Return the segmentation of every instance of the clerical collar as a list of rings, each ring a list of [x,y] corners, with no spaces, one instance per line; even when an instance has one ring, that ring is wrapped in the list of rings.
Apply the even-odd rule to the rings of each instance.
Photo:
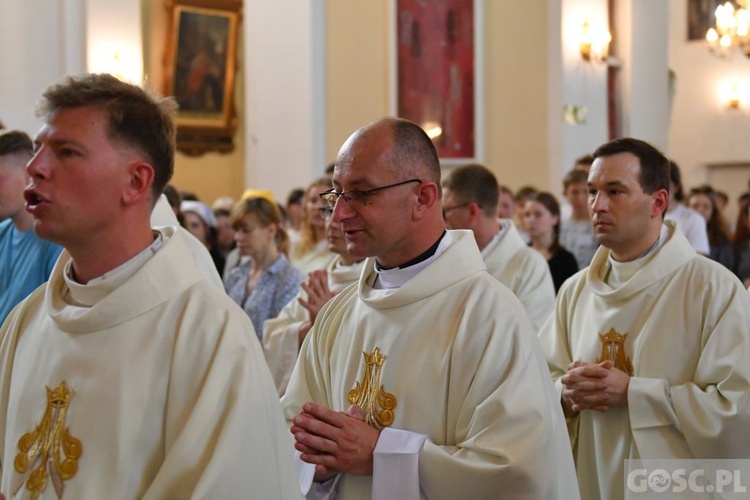
[[[499,230],[488,243],[481,251],[481,255],[483,259],[486,259],[489,254],[498,246],[501,240],[507,232],[509,227],[506,223],[499,221],[500,230]]]
[[[425,268],[450,247],[454,242],[454,237],[449,233],[444,231],[436,243],[429,249],[417,258],[401,266],[395,268],[387,269],[380,268],[376,261],[374,266],[375,274],[375,278],[371,286],[376,289],[394,289],[402,286]]]
[[[68,303],[76,306],[91,307],[131,277],[158,251],[163,247],[167,239],[161,231],[153,230],[154,240],[150,245],[133,257],[119,266],[84,284],[79,283],[73,278],[72,260],[68,261],[64,269],[63,277],[67,289],[63,293],[63,299]]]
[[[428,259],[433,256],[436,252],[442,240],[446,234],[446,230],[444,230],[440,236],[434,244],[424,252],[413,259],[397,267],[399,269],[404,269],[420,263]],[[375,271],[383,271],[392,269],[394,268],[383,268],[375,259]]]
[[[611,253],[609,255],[604,276],[602,277],[602,281],[614,288],[618,287],[631,279],[635,274],[639,270],[646,264],[646,257],[650,255],[665,242],[668,236],[668,226],[662,225],[659,237],[648,249],[636,258],[630,261],[624,262],[618,261],[614,259]]]

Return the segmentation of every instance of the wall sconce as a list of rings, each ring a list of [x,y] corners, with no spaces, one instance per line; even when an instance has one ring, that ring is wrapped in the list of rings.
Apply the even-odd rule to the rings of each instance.
[[[738,110],[743,106],[750,102],[750,87],[736,82],[731,82],[720,87],[719,92],[719,100],[726,109],[731,110]]]
[[[579,48],[581,56],[586,62],[600,63],[606,61],[608,56],[609,44],[612,39],[611,35],[607,29],[592,29],[588,21],[589,20],[585,20],[582,26]]]
[[[435,140],[441,136],[443,132],[442,128],[438,122],[428,121],[421,125],[423,129],[431,140]]]
[[[90,51],[88,63],[88,71],[94,73],[108,73],[123,81],[139,85],[143,78],[143,61],[136,48],[124,43],[117,45],[103,43],[95,47]]]

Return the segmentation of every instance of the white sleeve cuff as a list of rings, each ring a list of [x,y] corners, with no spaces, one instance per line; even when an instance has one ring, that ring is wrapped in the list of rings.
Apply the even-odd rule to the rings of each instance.
[[[641,377],[631,377],[628,389],[628,410],[632,430],[668,426],[673,426],[679,430],[679,421],[672,405],[669,385],[667,380]]]
[[[373,477],[372,500],[383,500],[397,498],[404,500],[420,500],[419,471],[419,453],[427,436],[413,432],[398,429],[384,428],[381,433],[373,453]]]

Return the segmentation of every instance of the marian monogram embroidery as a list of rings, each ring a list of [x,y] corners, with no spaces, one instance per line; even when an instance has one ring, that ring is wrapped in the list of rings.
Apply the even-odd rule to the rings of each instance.
[[[79,440],[71,436],[65,422],[70,401],[74,392],[67,387],[64,380],[56,389],[52,390],[47,386],[47,407],[40,424],[31,432],[23,435],[18,442],[19,453],[15,457],[14,464],[15,470],[22,475],[13,492],[14,496],[24,484],[30,492],[32,500],[37,498],[45,489],[50,478],[58,498],[62,497],[64,486],[63,482],[75,476],[78,468],[77,462],[82,453],[82,446]]]
[[[364,415],[364,421],[373,427],[380,430],[392,424],[394,417],[393,409],[398,405],[395,396],[385,391],[384,386],[380,384],[381,370],[386,357],[377,347],[371,354],[363,353],[366,363],[365,372],[361,383],[357,382],[356,387],[347,394],[349,402],[360,406]]]
[[[596,362],[600,363],[606,360],[610,360],[614,362],[614,367],[619,369],[631,376],[633,375],[633,368],[631,360],[625,353],[625,340],[628,334],[619,334],[612,328],[608,333],[604,334],[598,333],[602,344],[602,349],[600,357]]]

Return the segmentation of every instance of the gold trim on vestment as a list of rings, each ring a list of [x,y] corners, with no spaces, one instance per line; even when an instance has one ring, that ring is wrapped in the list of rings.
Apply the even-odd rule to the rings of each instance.
[[[363,352],[366,364],[362,382],[357,382],[355,388],[348,392],[348,399],[351,404],[359,405],[364,415],[364,421],[373,427],[380,430],[392,424],[394,419],[394,414],[393,410],[397,404],[395,396],[385,391],[384,386],[380,384],[382,366],[387,356],[381,354],[378,347],[370,354]]]
[[[78,469],[77,462],[82,453],[82,446],[79,440],[71,436],[65,422],[70,401],[73,395],[73,390],[68,388],[64,380],[56,389],[52,390],[47,386],[47,407],[40,423],[33,431],[23,435],[18,442],[19,453],[15,457],[14,464],[15,470],[22,475],[13,491],[14,496],[25,483],[32,500],[37,498],[45,489],[49,478],[59,499],[63,496],[64,486],[63,482],[75,476]]]
[[[600,363],[606,360],[610,360],[614,362],[614,367],[619,369],[631,376],[633,375],[633,366],[630,358],[626,356],[625,347],[625,341],[628,333],[621,334],[617,333],[612,327],[606,334],[598,333],[602,344],[601,356],[595,363]]]

